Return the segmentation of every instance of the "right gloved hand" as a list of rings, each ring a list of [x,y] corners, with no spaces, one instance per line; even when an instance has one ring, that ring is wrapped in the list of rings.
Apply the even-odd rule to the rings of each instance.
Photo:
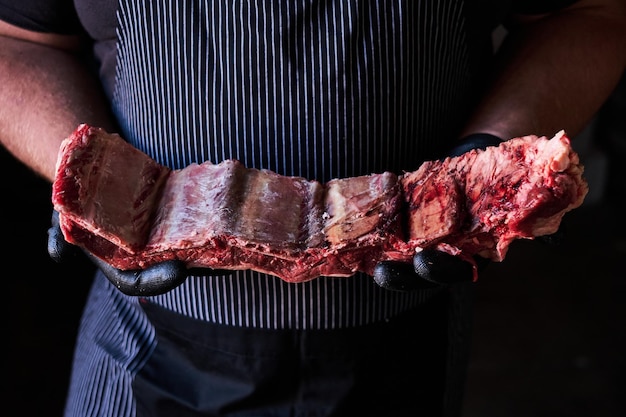
[[[374,281],[380,286],[389,290],[402,291],[408,291],[431,288],[439,286],[448,286],[473,281],[474,275],[474,266],[462,258],[434,249],[424,249],[413,256],[413,263],[406,263],[390,261],[384,261],[377,264],[373,274]],[[474,259],[477,270],[482,271],[490,261],[477,255]]]
[[[384,261],[377,264],[374,270],[373,277],[376,283],[387,290],[406,291],[471,282],[474,278],[474,265],[459,257],[434,249],[424,249],[414,255],[413,264],[389,261]],[[459,156],[473,149],[484,149],[489,146],[498,146],[503,140],[491,134],[478,133],[464,137],[447,153],[447,157]],[[476,267],[480,272],[489,262],[487,259],[477,256],[474,259]]]
[[[59,213],[53,209],[51,226],[48,230],[48,252],[51,258],[57,262],[62,262],[72,257],[86,255],[104,274],[110,282],[124,294],[132,296],[150,296],[162,294],[171,290],[183,283],[187,277],[188,272],[183,262],[175,260],[159,263],[142,270],[131,270],[125,271],[116,268],[92,254],[66,241],[61,230],[59,222]]]

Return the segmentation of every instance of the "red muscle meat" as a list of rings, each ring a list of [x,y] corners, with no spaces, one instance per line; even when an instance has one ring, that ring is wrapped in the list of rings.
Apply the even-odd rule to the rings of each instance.
[[[453,254],[478,255],[496,261],[503,261],[511,241],[521,238],[532,238],[556,232],[565,213],[581,205],[588,190],[578,155],[570,148],[570,140],[560,131],[553,139],[531,135],[512,139],[485,150],[472,150],[459,157],[424,163],[417,171],[405,174],[401,179],[407,199],[410,203],[408,220],[409,224],[409,244],[414,247],[436,246],[440,249]]]
[[[390,172],[332,180],[324,184],[299,177],[282,176],[270,171],[248,168],[235,160],[212,163],[193,164],[180,170],[172,170],[160,165],[116,135],[95,127],[81,125],[61,145],[52,195],[54,207],[59,213],[64,236],[69,242],[80,246],[121,270],[143,268],[163,260],[180,259],[189,266],[219,269],[250,269],[271,274],[290,282],[303,282],[323,275],[345,277],[361,271],[371,274],[376,263],[385,260],[409,262],[417,249],[432,247],[469,259],[476,254],[498,261],[502,260],[511,241],[518,238],[530,238],[555,232],[564,214],[582,203],[587,190],[578,158],[563,132],[552,139],[529,136],[513,139],[486,151],[471,151],[459,157],[424,163],[417,171],[398,175]]]

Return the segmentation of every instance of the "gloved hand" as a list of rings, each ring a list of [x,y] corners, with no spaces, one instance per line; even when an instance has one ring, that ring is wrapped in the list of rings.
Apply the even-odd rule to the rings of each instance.
[[[415,254],[412,264],[389,261],[380,262],[374,269],[374,281],[382,287],[391,290],[406,291],[429,288],[445,285],[450,285],[473,281],[474,275],[473,266],[468,262],[456,256],[434,249],[425,249]],[[447,156],[458,156],[473,149],[484,149],[489,146],[496,146],[503,141],[494,135],[479,133],[467,136],[461,140],[448,152]],[[482,257],[474,257],[477,266],[480,271],[490,262]]]
[[[82,250],[78,247],[67,242],[62,233],[59,222],[59,213],[53,209],[51,226],[48,230],[48,252],[51,258],[57,262],[62,262],[76,256],[86,255],[120,291],[127,295],[134,296],[150,296],[165,293],[178,286],[186,279],[188,272],[183,262],[174,260],[159,263],[142,270],[132,270],[124,271],[114,267],[90,253]]]

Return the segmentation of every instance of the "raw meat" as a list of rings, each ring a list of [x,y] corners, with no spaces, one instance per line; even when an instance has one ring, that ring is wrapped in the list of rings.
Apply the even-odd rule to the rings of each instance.
[[[401,179],[406,200],[410,202],[409,213],[409,244],[414,247],[436,246],[440,249],[453,254],[478,255],[496,261],[503,261],[511,241],[520,238],[531,238],[556,232],[565,213],[581,205],[588,190],[578,155],[571,149],[569,140],[561,130],[553,139],[531,135],[505,141],[497,147],[470,151],[459,157],[424,163],[417,171],[405,174]]]
[[[322,275],[345,277],[361,271],[371,274],[378,261],[389,260],[410,262],[417,249],[432,247],[472,260],[473,255],[478,254],[496,261],[502,261],[512,240],[553,233],[557,230],[563,215],[581,204],[587,191],[578,157],[562,131],[554,139],[532,136],[512,139],[495,148],[469,152],[459,157],[426,162],[416,171],[398,175],[390,172],[332,180],[324,184],[299,177],[282,176],[270,171],[244,167],[238,160],[227,160],[217,164],[206,162],[175,171],[160,165],[116,135],[95,127],[80,125],[64,142],[60,150],[52,197],[66,239],[121,269],[143,268],[163,260],[181,259],[190,267],[205,267],[219,269],[251,269],[271,274],[290,282],[302,282]]]

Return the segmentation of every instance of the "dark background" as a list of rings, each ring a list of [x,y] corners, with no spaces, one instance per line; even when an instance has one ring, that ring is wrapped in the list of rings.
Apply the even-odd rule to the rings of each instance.
[[[510,417],[573,416],[613,417],[626,415],[626,359],[626,271],[623,264],[626,259],[626,178],[624,166],[626,159],[626,89],[623,82],[585,132],[574,140],[574,147],[580,154],[591,190],[583,206],[565,216],[561,229],[565,237],[559,244],[549,245],[535,241],[517,241],[510,247],[506,262],[490,264],[476,285],[476,306],[474,316],[474,334],[467,386],[464,417]],[[3,415],[32,415],[61,416],[67,386],[73,346],[81,311],[91,280],[92,266],[85,261],[69,266],[55,264],[48,258],[46,244],[51,208],[49,186],[0,148],[2,206],[3,260],[4,316],[7,320],[3,361]]]

